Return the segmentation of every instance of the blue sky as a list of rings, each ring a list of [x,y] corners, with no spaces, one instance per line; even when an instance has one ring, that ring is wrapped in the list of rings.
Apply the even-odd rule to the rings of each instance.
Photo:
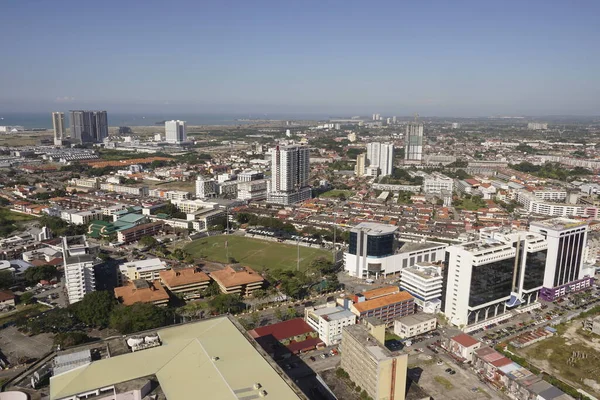
[[[443,1],[199,1],[58,1],[4,0],[1,8],[2,20],[0,78],[0,111],[43,111],[97,107],[121,112],[155,111],[256,113],[260,112],[366,114],[377,112],[401,115],[475,116],[497,114],[549,115],[553,114],[600,115],[600,1],[534,1],[449,0]]]

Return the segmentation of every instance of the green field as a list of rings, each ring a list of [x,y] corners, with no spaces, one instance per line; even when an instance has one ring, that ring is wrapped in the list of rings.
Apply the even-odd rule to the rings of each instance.
[[[0,219],[6,223],[12,223],[24,221],[28,221],[38,219],[31,215],[19,213],[20,212],[14,212],[6,208],[0,207]]]
[[[343,194],[346,198],[348,198],[352,196],[357,193],[350,190],[342,190],[334,189],[320,194],[319,197],[327,198],[338,197]]]
[[[227,239],[230,258],[234,258],[238,262],[257,270],[272,269],[295,269],[297,262],[297,246],[233,235],[221,235],[198,239],[185,246],[185,250],[195,257],[223,263],[227,263],[225,243]],[[331,258],[331,253],[322,249],[300,246],[300,268],[305,269],[312,260],[321,257]]]

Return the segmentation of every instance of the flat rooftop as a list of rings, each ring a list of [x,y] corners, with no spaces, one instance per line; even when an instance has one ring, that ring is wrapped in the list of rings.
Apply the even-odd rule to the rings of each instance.
[[[371,222],[362,222],[357,225],[350,231],[362,230],[366,232],[370,235],[378,235],[391,234],[397,231],[397,226],[390,225]]]
[[[424,322],[426,322],[437,318],[432,314],[417,313],[417,314],[410,315],[396,319],[405,325],[408,326],[414,326]]]
[[[253,388],[257,382],[270,398],[285,400],[302,398],[293,383],[284,379],[275,368],[274,362],[268,360],[242,332],[230,317],[224,316],[193,323],[169,327],[157,331],[163,345],[93,362],[59,375],[53,376],[50,381],[50,400],[69,398],[78,394],[154,375],[157,379],[167,400],[188,400],[191,394],[210,393],[211,400],[236,400],[246,398],[259,398],[259,390]]]
[[[396,252],[399,253],[416,252],[414,251],[426,250],[441,247],[447,247],[447,244],[443,243],[429,242],[403,242],[401,247],[398,248]]]
[[[541,221],[533,221],[530,225],[546,228],[558,230],[571,229],[576,227],[583,226],[589,224],[585,221],[583,221],[562,217],[558,217],[550,219]]]
[[[356,339],[359,343],[363,344],[369,353],[378,361],[385,360],[394,357],[391,351],[384,346],[376,340],[373,336],[369,334],[369,331],[365,325],[359,324],[350,325],[343,328],[346,332]]]

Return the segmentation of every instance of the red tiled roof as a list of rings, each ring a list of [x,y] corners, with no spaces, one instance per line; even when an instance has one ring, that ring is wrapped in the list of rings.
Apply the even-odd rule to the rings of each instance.
[[[323,343],[321,339],[317,338],[310,338],[306,340],[301,342],[292,342],[286,346],[289,351],[295,354],[302,351],[307,351],[315,349],[317,345]]]
[[[16,298],[15,297],[15,296],[12,292],[8,291],[0,291],[0,302],[2,302]]]
[[[469,335],[463,333],[456,336],[451,339],[452,340],[457,343],[463,346],[464,347],[471,347],[480,342],[478,341]]]
[[[263,327],[256,328],[248,332],[254,339],[271,334],[276,340],[281,340],[315,331],[301,318],[297,318]]]
[[[492,365],[498,368],[508,365],[512,363],[512,360],[509,359],[505,357],[501,358],[501,359],[491,362]]]

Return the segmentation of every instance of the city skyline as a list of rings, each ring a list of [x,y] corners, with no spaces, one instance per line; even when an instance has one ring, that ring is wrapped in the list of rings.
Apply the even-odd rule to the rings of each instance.
[[[83,18],[90,11],[70,1],[48,4],[23,1],[4,6],[7,32],[29,31],[29,35],[6,34],[0,41],[11,61],[3,65],[0,83],[4,90],[0,98],[0,112],[31,112],[78,108],[146,112],[308,113],[312,112],[408,115],[418,110],[421,115],[456,116],[521,115],[598,115],[600,80],[595,73],[600,63],[596,47],[600,32],[594,20],[600,5],[590,1],[573,5],[542,2],[487,4],[471,1],[458,4],[439,3],[402,5],[389,2],[353,5],[308,3],[290,5],[267,1],[251,5],[239,4],[234,7],[181,1],[167,8],[156,2],[141,8],[109,2],[95,11],[95,19]],[[74,23],[55,24],[54,15],[62,15]],[[174,56],[187,59],[185,63],[167,63]],[[156,29],[157,20],[165,22],[162,29]]]

